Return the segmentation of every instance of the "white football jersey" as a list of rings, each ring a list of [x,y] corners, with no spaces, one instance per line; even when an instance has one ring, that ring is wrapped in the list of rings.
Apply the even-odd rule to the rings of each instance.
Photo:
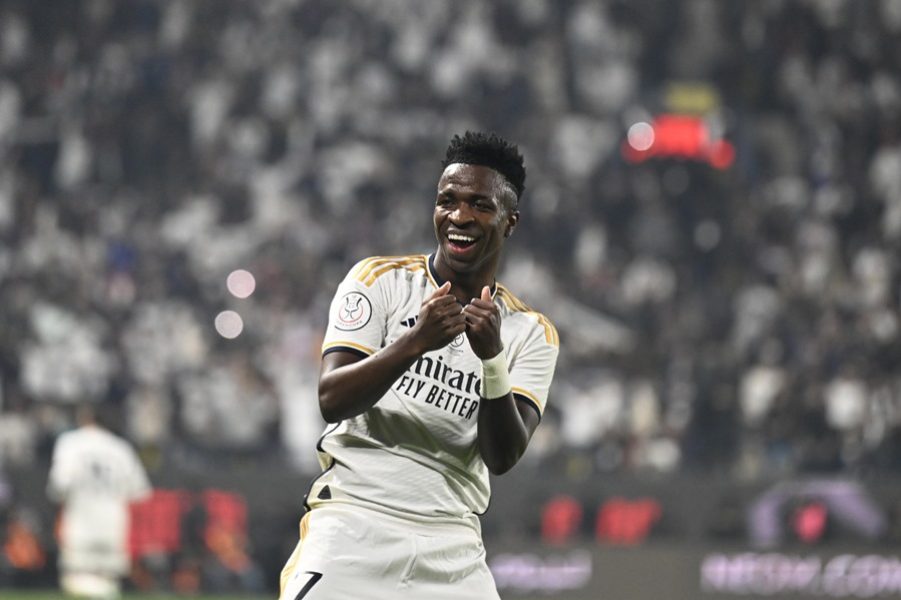
[[[51,498],[64,503],[61,533],[62,558],[63,567],[93,571],[125,573],[128,562],[126,543],[129,524],[129,503],[149,493],[150,486],[144,469],[132,447],[123,439],[100,427],[86,426],[60,435],[54,447],[52,462],[48,483],[48,493]]]
[[[479,453],[477,439],[481,362],[471,349],[464,333],[442,349],[430,352],[418,359],[374,406],[358,416],[328,426],[317,447],[323,472],[313,483],[306,502],[308,509],[326,501],[363,504],[370,508],[404,516],[457,519],[486,511],[490,495],[488,470]],[[368,356],[390,344],[416,323],[422,302],[444,283],[433,267],[433,256],[372,257],[357,263],[341,284],[332,303],[322,352],[343,351]],[[514,395],[528,402],[541,415],[544,409],[558,353],[559,340],[556,330],[544,316],[528,308],[500,284],[491,291],[502,320],[501,334]]]

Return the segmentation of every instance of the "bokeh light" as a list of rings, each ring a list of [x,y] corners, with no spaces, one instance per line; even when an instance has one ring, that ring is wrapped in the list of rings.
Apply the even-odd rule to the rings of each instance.
[[[630,146],[634,149],[641,152],[648,150],[653,144],[655,140],[655,135],[653,127],[648,122],[637,122],[630,127],[627,134],[627,140]]]
[[[217,333],[227,339],[233,339],[237,337],[242,333],[244,326],[243,319],[237,312],[230,310],[226,310],[219,313],[215,318],[214,323]]]
[[[236,297],[241,299],[249,297],[254,292],[256,284],[254,276],[249,271],[242,269],[238,269],[229,274],[226,282],[228,291]]]

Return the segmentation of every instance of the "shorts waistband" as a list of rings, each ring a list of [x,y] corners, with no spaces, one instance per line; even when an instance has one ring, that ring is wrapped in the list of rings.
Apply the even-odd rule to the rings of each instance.
[[[408,531],[413,530],[423,535],[434,535],[442,533],[464,532],[471,532],[481,537],[481,527],[477,516],[473,514],[458,518],[452,517],[433,517],[422,515],[409,515],[379,510],[375,508],[361,504],[345,502],[338,500],[311,505],[311,512],[315,514],[320,511],[324,513],[334,510],[344,513],[348,512],[389,523]]]

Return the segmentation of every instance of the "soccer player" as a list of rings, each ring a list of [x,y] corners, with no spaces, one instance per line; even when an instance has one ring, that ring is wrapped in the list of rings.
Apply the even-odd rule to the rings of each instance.
[[[47,490],[50,498],[63,504],[60,532],[60,582],[63,592],[73,596],[93,598],[117,598],[120,594],[120,580],[130,569],[130,559],[127,549],[127,536],[129,528],[129,503],[148,495],[150,488],[146,472],[130,444],[101,425],[92,406],[85,405],[78,408],[77,429],[61,434],[55,443]]]
[[[504,243],[514,231],[520,216],[517,205],[524,189],[525,171],[518,148],[493,134],[470,133],[454,137],[447,150],[434,207],[434,228],[438,243],[434,254],[368,258],[355,265],[340,285],[331,306],[319,381],[319,406],[328,425],[317,447],[323,471],[307,494],[298,543],[281,574],[281,600],[499,598],[485,558],[478,517],[489,507],[489,472],[498,475],[510,469],[522,456],[543,412],[558,353],[558,333],[544,316],[533,311],[495,280]]]

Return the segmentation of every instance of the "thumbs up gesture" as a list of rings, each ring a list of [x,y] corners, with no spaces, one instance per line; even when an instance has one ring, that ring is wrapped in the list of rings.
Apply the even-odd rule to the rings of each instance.
[[[461,307],[454,295],[450,293],[451,283],[447,281],[422,303],[417,321],[411,332],[416,338],[423,353],[441,348],[445,346],[465,329],[465,323]]]
[[[465,319],[465,332],[474,353],[482,360],[490,359],[498,355],[503,348],[500,335],[501,320],[498,309],[491,297],[490,288],[486,286],[482,288],[480,297],[472,299],[469,304],[464,307],[463,312]]]

